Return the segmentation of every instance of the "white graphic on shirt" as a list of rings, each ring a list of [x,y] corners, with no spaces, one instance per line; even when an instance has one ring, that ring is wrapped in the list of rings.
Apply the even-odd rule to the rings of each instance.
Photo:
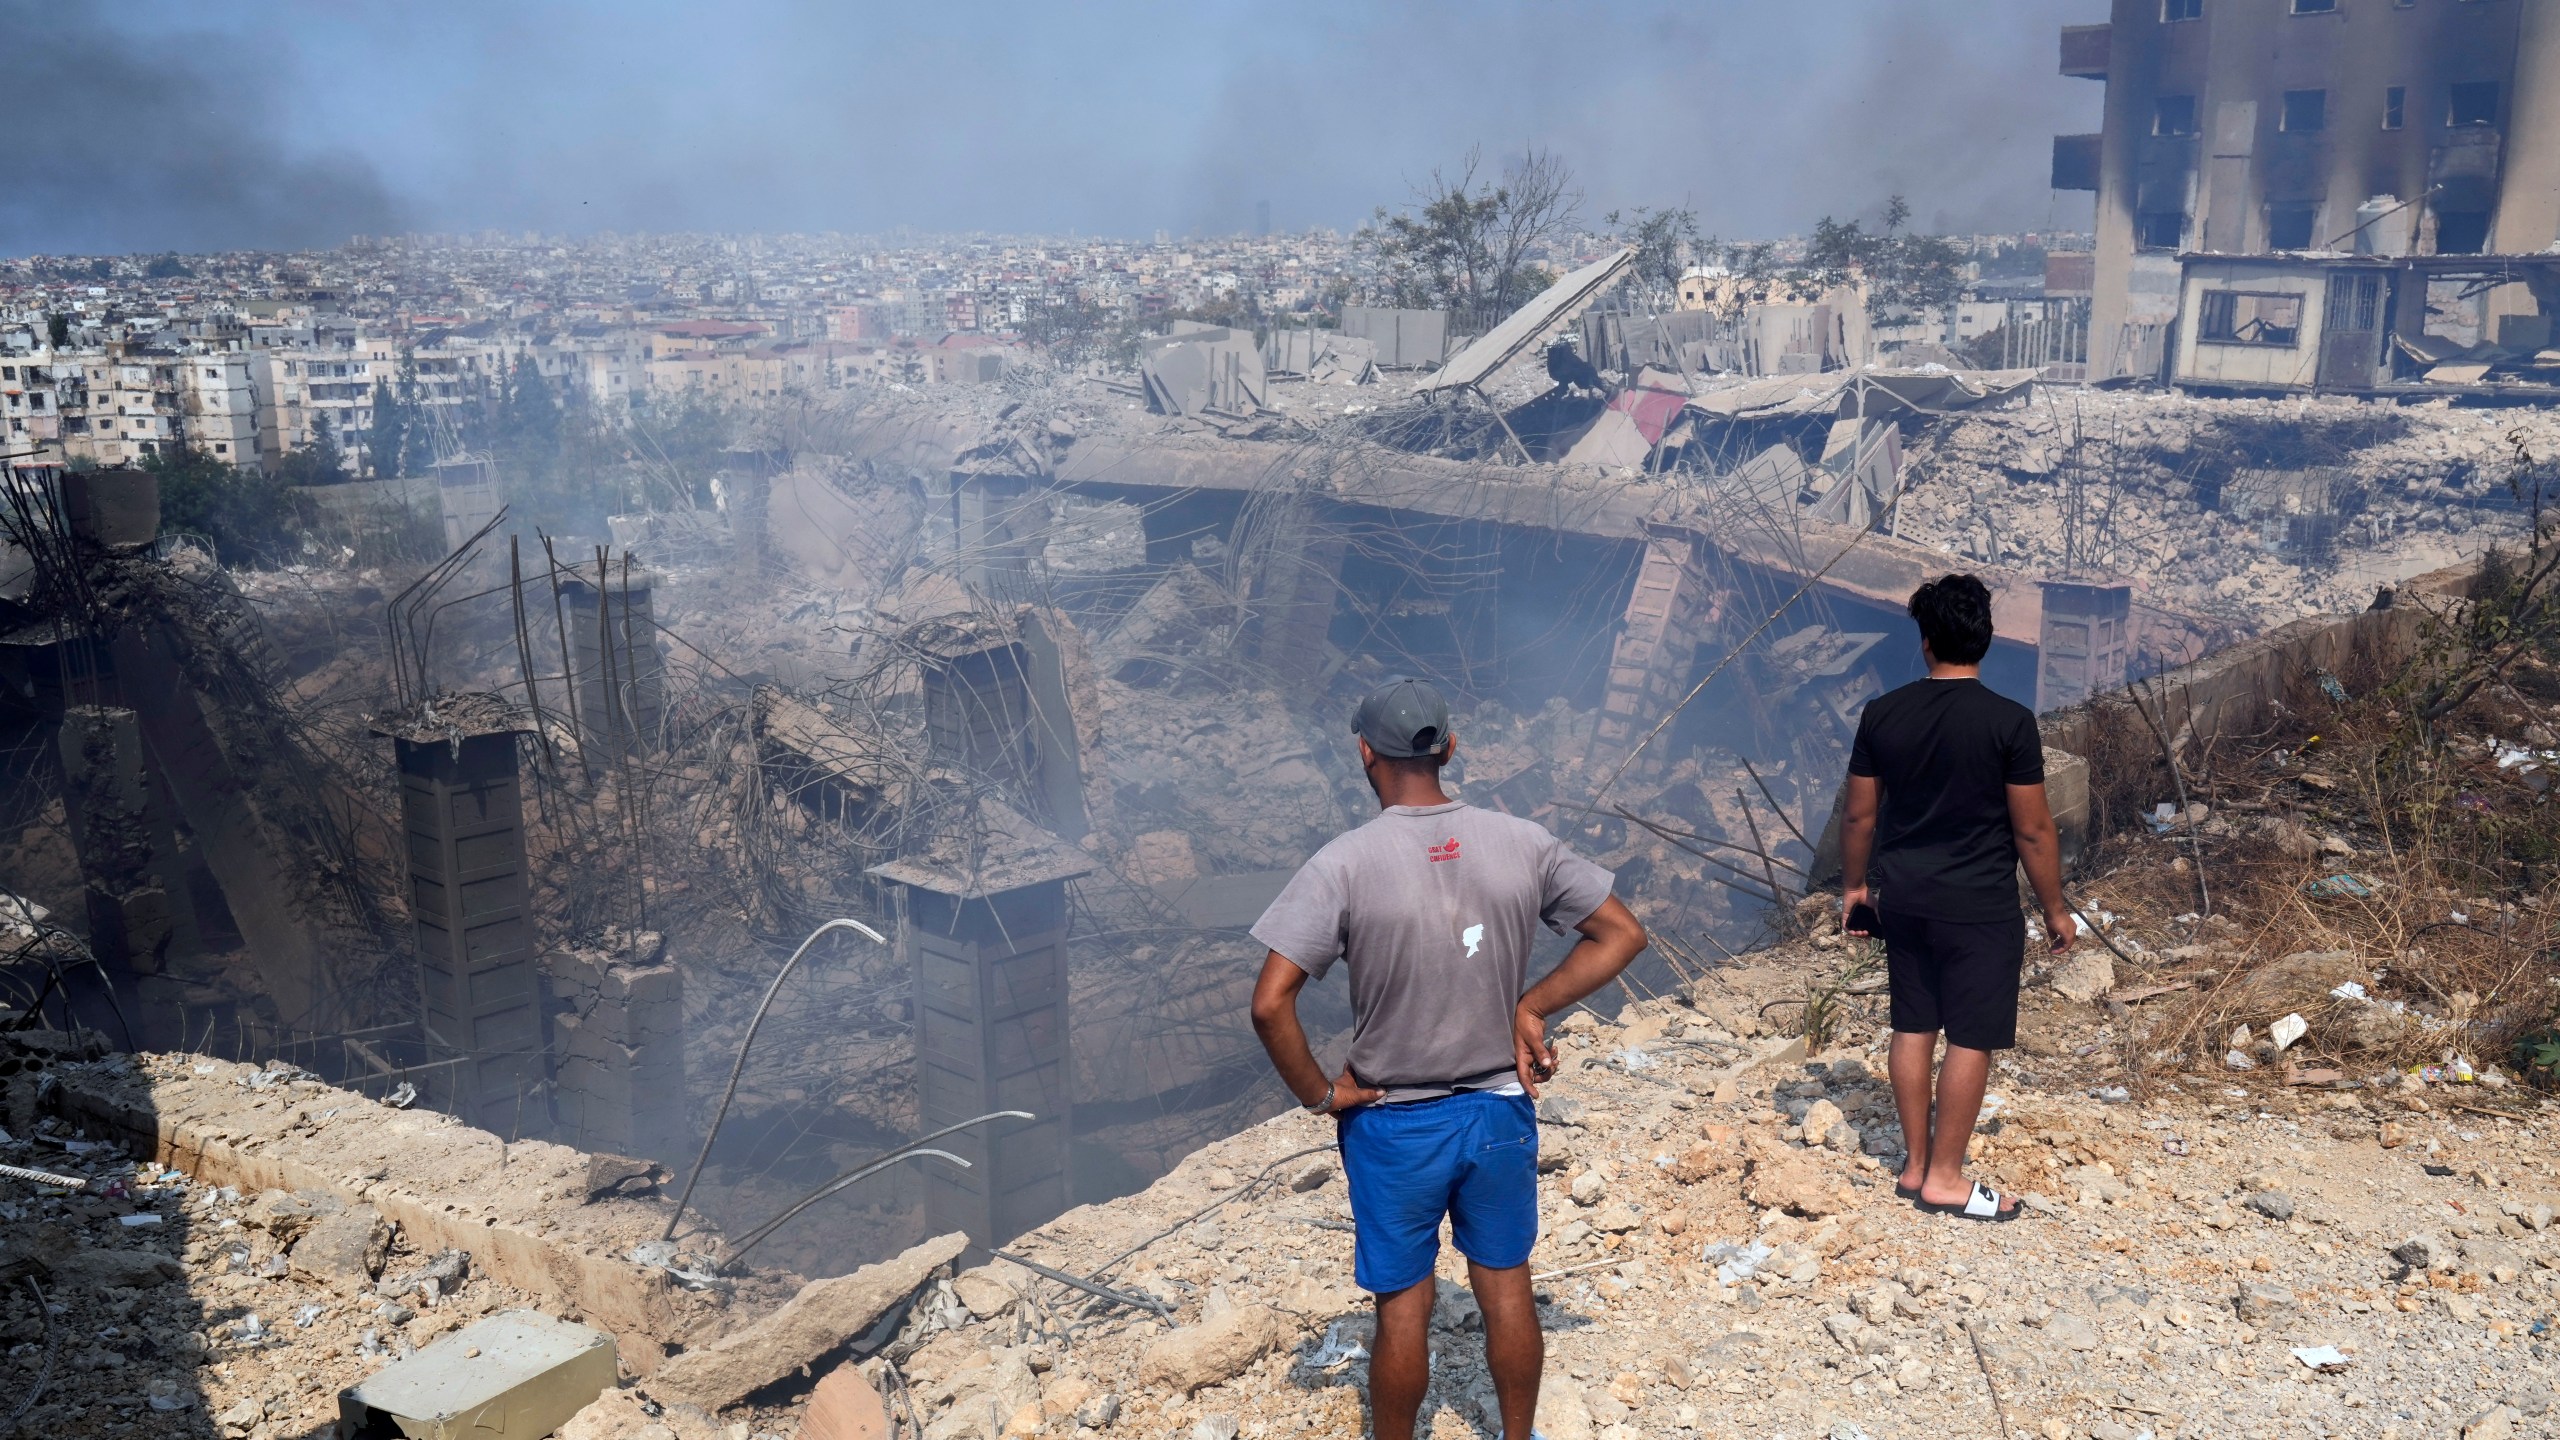
[[[1477,953],[1484,931],[1482,923],[1466,927],[1462,934],[1462,941],[1466,946],[1466,958],[1473,958]]]

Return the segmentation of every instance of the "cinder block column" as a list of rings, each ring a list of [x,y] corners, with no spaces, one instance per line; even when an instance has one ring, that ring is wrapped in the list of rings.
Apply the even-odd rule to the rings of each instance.
[[[595,575],[583,573],[560,581],[569,627],[570,671],[589,744],[601,755],[617,755],[633,745],[644,753],[655,750],[664,710],[664,663],[654,622],[654,573],[634,566],[625,577],[618,565],[608,565],[606,580],[600,591]]]
[[[2042,581],[2042,605],[2038,648],[2036,709],[2042,712],[2065,708],[2123,687],[2127,682],[2129,658],[2130,585]]]
[[[687,1128],[681,970],[663,958],[661,936],[647,932],[627,940],[618,933],[554,956],[548,972],[555,995],[567,1003],[554,1017],[554,1115],[559,1139],[578,1148],[674,1160],[685,1150]]]
[[[520,1102],[529,1114],[542,1114],[533,1089],[548,1073],[543,1043],[541,986],[528,901],[525,848],[515,731],[450,738],[395,738],[409,860],[410,892],[425,1028],[436,1059],[462,1062],[430,1072],[429,1095],[468,1122],[505,1133],[517,1125]]]
[[[1612,773],[1676,703],[1702,633],[1715,614],[1713,592],[1702,566],[1702,542],[1692,535],[1653,527],[1612,654],[1606,691],[1589,753],[1588,772],[1600,778]],[[1669,762],[1666,750],[1658,745],[1647,748],[1638,768],[1640,774],[1655,774]]]
[[[102,959],[145,974],[156,973],[165,962],[174,933],[178,910],[154,863],[154,815],[137,712],[120,706],[68,706],[58,733],[65,784],[66,813],[80,862],[92,951]]]
[[[905,887],[900,946],[915,978],[920,1133],[1000,1110],[1025,1110],[1038,1118],[978,1126],[935,1143],[971,1161],[967,1171],[936,1164],[926,1169],[927,1223],[935,1231],[961,1230],[980,1248],[999,1245],[1063,1212],[1071,1202],[1070,1142],[1072,1121],[1064,881],[1090,868],[1079,853],[1024,824],[999,827],[987,840],[988,855],[965,868],[921,860],[894,862],[873,871]],[[982,882],[990,875],[1006,876],[1003,889]]]

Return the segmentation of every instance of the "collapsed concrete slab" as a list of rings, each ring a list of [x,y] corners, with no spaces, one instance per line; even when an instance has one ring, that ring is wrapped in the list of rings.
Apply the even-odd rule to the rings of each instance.
[[[915,1245],[896,1257],[849,1274],[812,1282],[774,1313],[707,1346],[675,1358],[652,1377],[650,1390],[715,1411],[735,1404],[755,1390],[779,1380],[869,1330],[964,1252],[968,1238],[955,1232]]]

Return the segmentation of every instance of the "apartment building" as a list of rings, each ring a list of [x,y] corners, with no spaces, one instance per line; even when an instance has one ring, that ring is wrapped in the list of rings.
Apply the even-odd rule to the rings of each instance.
[[[2102,132],[2055,138],[2052,185],[2096,192],[2096,270],[2091,321],[2091,376],[2159,374],[2182,303],[2182,255],[2242,256],[2315,251],[2385,256],[2532,255],[2560,240],[2560,0],[2114,0],[2108,24],[2063,29],[2061,72],[2106,84]],[[2488,319],[2536,311],[2521,281],[2490,297]]]

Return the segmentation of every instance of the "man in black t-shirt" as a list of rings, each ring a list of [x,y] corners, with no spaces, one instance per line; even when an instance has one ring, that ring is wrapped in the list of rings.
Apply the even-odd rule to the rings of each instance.
[[[1908,1152],[1896,1191],[1931,1212],[1995,1221],[2015,1218],[2018,1202],[1964,1178],[1965,1151],[1983,1099],[1992,1052],[2013,1046],[2026,931],[2014,875],[2022,861],[2058,954],[2070,947],[2078,930],[2061,892],[2058,841],[2044,786],[2041,737],[2031,711],[1985,687],[1978,676],[1993,633],[1989,592],[1975,576],[1955,575],[1921,585],[1910,601],[1929,675],[1874,700],[1862,714],[1849,766],[1842,833],[1845,929],[1860,936],[1878,928],[1886,944],[1893,1034],[1888,1065]],[[1936,1042],[1942,1030],[1948,1044],[1932,1084]]]

